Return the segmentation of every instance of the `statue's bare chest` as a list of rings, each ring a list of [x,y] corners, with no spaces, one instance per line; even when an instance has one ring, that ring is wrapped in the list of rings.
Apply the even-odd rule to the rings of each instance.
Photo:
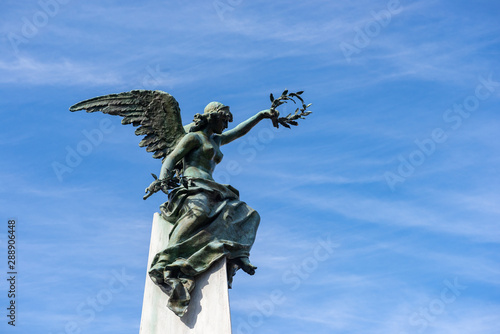
[[[221,151],[219,147],[212,138],[206,138],[206,137],[202,139],[202,141],[201,150],[204,157],[208,160],[214,161],[217,164],[221,162],[223,157],[223,153]]]

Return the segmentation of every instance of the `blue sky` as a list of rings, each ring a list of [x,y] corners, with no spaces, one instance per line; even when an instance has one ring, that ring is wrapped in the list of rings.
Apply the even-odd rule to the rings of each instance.
[[[270,122],[262,122],[245,138],[222,148],[225,157],[215,174],[216,180],[238,187],[242,199],[259,212],[262,218],[251,261],[259,267],[253,278],[239,272],[230,293],[233,333],[365,333],[369,334],[446,333],[496,334],[500,326],[499,207],[500,45],[499,4],[494,1],[293,1],[134,1],[6,0],[0,15],[0,110],[3,121],[0,162],[2,278],[6,275],[7,220],[17,220],[17,328],[6,325],[6,279],[1,280],[2,333],[138,333],[152,217],[166,197],[158,194],[144,201],[140,198],[161,163],[140,147],[131,126],[121,126],[119,118],[101,114],[71,113],[67,109],[76,102],[101,95],[137,89],[159,89],[171,93],[180,103],[185,124],[213,99],[231,106],[235,124],[270,106],[269,93],[279,94],[285,89],[302,90],[314,113],[292,130],[272,128]]]

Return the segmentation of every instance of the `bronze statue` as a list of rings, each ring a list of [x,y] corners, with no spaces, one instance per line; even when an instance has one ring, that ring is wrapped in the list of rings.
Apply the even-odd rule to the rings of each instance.
[[[271,93],[272,105],[270,109],[263,110],[230,130],[224,131],[233,118],[228,106],[218,102],[211,102],[205,108],[203,114],[195,114],[193,123],[183,126],[178,102],[169,94],[161,91],[134,90],[129,92],[98,97],[72,105],[70,111],[85,110],[89,112],[101,111],[108,114],[123,116],[122,124],[132,124],[137,127],[135,135],[146,135],[139,145],[154,153],[153,157],[163,160],[159,178],[152,174],[155,180],[147,187],[144,199],[161,190],[168,195],[168,201],[161,206],[161,216],[173,225],[166,248],[155,256],[149,271],[150,278],[169,296],[168,307],[180,317],[187,311],[195,277],[206,270],[216,261],[223,257],[227,257],[229,286],[233,276],[239,268],[252,276],[256,268],[249,260],[250,250],[254,242],[260,218],[258,213],[239,199],[239,193],[233,186],[216,183],[212,177],[215,167],[223,158],[220,147],[242,137],[263,119],[270,118],[275,127],[297,125],[296,120],[311,113],[301,97],[302,92],[290,93],[286,90],[276,100]],[[296,103],[295,99],[300,100],[302,107],[286,117],[280,117],[276,107],[288,101]]]

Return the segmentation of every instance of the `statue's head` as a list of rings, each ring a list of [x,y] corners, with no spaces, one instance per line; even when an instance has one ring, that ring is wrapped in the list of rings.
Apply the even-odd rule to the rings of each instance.
[[[193,132],[201,130],[208,126],[211,126],[214,133],[220,134],[228,126],[228,122],[233,122],[233,117],[229,109],[229,107],[219,102],[214,102],[209,103],[204,109],[204,113],[194,115],[194,126],[190,128],[190,132]]]
[[[214,113],[214,112],[218,113],[225,112],[229,112],[229,106],[226,106],[223,104],[222,103],[213,101],[208,104],[207,105],[204,109],[204,114]]]

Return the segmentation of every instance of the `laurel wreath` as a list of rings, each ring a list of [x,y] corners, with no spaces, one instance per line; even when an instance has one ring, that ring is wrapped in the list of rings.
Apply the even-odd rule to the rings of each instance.
[[[270,108],[271,112],[275,112],[275,116],[271,118],[274,127],[279,128],[279,124],[287,128],[291,128],[290,125],[297,126],[298,124],[297,119],[306,119],[304,118],[313,112],[307,110],[313,103],[306,104],[300,95],[305,91],[300,91],[293,93],[288,91],[286,88],[278,98],[274,98],[274,96],[271,92],[270,97],[272,104]],[[297,101],[295,99],[300,100],[302,107],[297,108],[293,114],[291,113],[284,117],[279,117],[279,113],[276,109],[277,107],[290,101],[297,105]]]

